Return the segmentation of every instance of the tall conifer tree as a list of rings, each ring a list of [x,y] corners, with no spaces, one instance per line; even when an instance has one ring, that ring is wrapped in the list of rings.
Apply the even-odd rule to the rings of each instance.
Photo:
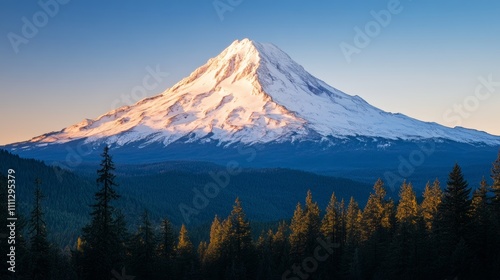
[[[426,228],[428,231],[432,231],[438,210],[438,208],[442,201],[443,193],[440,187],[440,182],[436,179],[431,187],[429,183],[427,183],[423,194],[423,200],[420,206],[421,215],[425,223]]]
[[[31,236],[30,241],[31,265],[31,279],[41,280],[44,279],[50,279],[50,264],[49,259],[50,245],[47,239],[47,234],[46,225],[44,219],[44,213],[42,207],[42,201],[44,197],[40,187],[41,181],[38,177],[35,181],[35,196],[29,226],[29,232]]]
[[[95,194],[95,202],[92,206],[91,219],[90,224],[84,227],[82,236],[83,242],[83,264],[84,279],[101,280],[109,280],[112,276],[112,270],[119,271],[123,266],[123,249],[124,243],[122,239],[122,234],[119,230],[121,227],[117,222],[115,209],[112,202],[120,198],[114,188],[117,186],[114,173],[115,168],[109,151],[109,147],[106,146],[101,154],[102,160],[100,164],[100,168],[97,172],[98,177],[96,181],[101,188]]]

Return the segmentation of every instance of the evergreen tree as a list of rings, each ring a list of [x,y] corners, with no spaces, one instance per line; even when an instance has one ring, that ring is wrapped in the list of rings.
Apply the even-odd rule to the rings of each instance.
[[[494,214],[494,218],[497,229],[500,234],[500,150],[497,157],[497,159],[493,162],[493,166],[491,170],[491,178],[493,179],[493,183],[491,187],[491,190],[493,194],[493,198],[492,198],[491,202]]]
[[[364,277],[367,277],[380,273],[380,266],[386,253],[390,243],[390,231],[393,225],[394,205],[392,201],[385,199],[386,191],[381,180],[379,178],[374,186],[374,193],[370,194],[366,205],[362,215],[362,236],[363,246],[360,251]]]
[[[172,260],[174,256],[175,250],[175,238],[173,228],[171,222],[167,219],[166,218],[161,221],[161,232],[159,248],[158,253],[159,255],[167,260]]]
[[[190,279],[190,276],[193,271],[194,267],[194,248],[192,243],[189,237],[188,232],[184,224],[183,224],[180,229],[178,241],[176,248],[176,279]]]
[[[356,246],[361,240],[361,228],[362,214],[359,208],[358,204],[353,197],[351,197],[349,203],[347,210],[346,217],[346,241],[348,245]]]
[[[446,235],[453,244],[457,244],[460,239],[464,237],[465,231],[470,219],[468,215],[470,210],[471,202],[470,198],[469,198],[471,190],[468,185],[463,176],[462,171],[459,165],[455,164],[454,169],[450,172],[449,177],[442,202],[439,206],[440,222],[440,229],[442,234]]]
[[[342,279],[361,279],[361,268],[359,246],[361,241],[362,229],[361,225],[362,217],[362,213],[357,202],[355,201],[354,197],[351,197],[345,214],[345,245],[343,248],[341,257],[338,277]]]
[[[7,218],[18,218],[15,222],[15,272],[7,270],[12,267],[8,262],[10,261],[11,247],[14,244],[9,244],[10,229],[5,224],[0,227],[0,253],[0,279],[29,279],[30,275],[30,262],[31,255],[29,252],[25,236],[26,228],[26,219],[18,212],[16,212],[16,216],[11,216],[7,210],[8,208],[8,200],[13,198],[8,196],[13,194],[9,192],[9,185],[11,186],[16,183],[14,177],[14,182],[8,181],[13,179],[0,173],[0,210],[0,221],[7,221]],[[17,177],[16,173],[7,173],[10,175]]]
[[[294,212],[290,225],[290,233],[289,237],[290,249],[290,254],[292,262],[300,261],[301,257],[305,255],[307,246],[307,227],[305,221],[305,214],[300,203],[298,203]]]
[[[385,197],[386,195],[386,191],[384,187],[384,184],[381,179],[378,179],[373,188],[375,193],[370,194],[366,205],[363,211],[362,216],[362,226],[363,224],[362,239],[367,240],[377,231],[383,228],[388,230],[391,226],[391,214],[393,206],[392,202],[386,201]]]
[[[184,255],[191,255],[193,252],[193,245],[189,237],[188,232],[184,224],[182,224],[179,234],[178,242],[176,248],[176,252],[179,256]]]
[[[339,244],[343,244],[343,237],[345,228],[343,203],[338,203],[334,193],[332,195],[330,201],[326,209],[326,212],[322,220],[321,227],[320,229],[324,239],[328,239],[335,243]],[[319,274],[334,276],[339,268],[342,249],[336,249],[333,253],[329,258],[328,262],[324,263],[324,268]],[[311,247],[310,250],[314,250]]]
[[[251,253],[252,247],[252,243],[250,225],[242,208],[239,198],[236,198],[234,206],[228,219],[232,221],[231,238],[231,251],[235,253],[233,256],[237,259],[244,259],[248,253]]]
[[[417,265],[418,259],[417,261],[418,254],[417,253],[418,241],[417,236],[418,210],[415,193],[413,190],[411,183],[403,182],[399,194],[399,201],[396,214],[397,224],[397,228],[396,233],[391,242],[390,248],[385,266],[386,273],[392,278],[412,279],[415,275],[415,271],[414,270]]]
[[[208,248],[208,246],[207,242],[203,241],[202,240],[199,244],[197,251],[198,255],[199,258],[202,263],[204,259],[205,259]],[[168,273],[167,275],[169,275]]]
[[[218,279],[222,277],[223,273],[223,268],[225,261],[224,259],[226,251],[223,247],[223,236],[224,234],[221,221],[219,220],[218,216],[215,216],[210,229],[210,239],[206,250],[203,256],[199,256],[202,257],[202,268],[205,274],[208,278],[213,279]]]
[[[271,250],[272,244],[273,234],[272,229],[266,232],[263,230],[259,236],[256,243],[256,247],[258,259],[257,275],[257,279],[272,279],[272,254],[271,256],[272,248]]]
[[[491,171],[491,177],[493,180],[490,190],[493,196],[490,201],[491,205],[491,210],[490,217],[492,228],[495,233],[495,237],[492,242],[493,244],[492,248],[500,248],[500,149],[497,156],[497,157],[493,164]],[[490,257],[495,261],[491,261],[493,269],[491,269],[493,275],[500,275],[500,254],[497,249],[497,253]]]
[[[229,274],[233,279],[242,279],[248,273],[252,272],[251,268],[254,264],[254,250],[252,242],[251,231],[250,226],[242,207],[239,198],[236,198],[232,211],[224,224],[224,231],[226,235],[228,249],[229,253],[228,256],[231,261],[231,264]]]
[[[275,233],[273,233],[271,241],[271,245],[272,267],[275,275],[281,273],[286,270],[285,268],[288,263],[288,242],[286,233],[288,228],[285,222],[280,222],[277,229]]]
[[[131,269],[134,275],[142,279],[152,279],[154,274],[154,268],[156,265],[156,259],[155,250],[157,245],[156,243],[156,239],[150,219],[147,211],[145,211],[142,216],[142,223],[140,224],[136,233],[132,238],[131,243]]]
[[[117,223],[116,214],[112,202],[119,198],[114,188],[116,185],[114,172],[115,168],[107,145],[103,152],[99,170],[97,172],[98,176],[97,180],[97,184],[101,186],[100,190],[95,194],[95,204],[92,205],[91,220],[90,224],[83,228],[83,266],[82,270],[84,279],[101,280],[109,280],[112,276],[111,272],[114,270],[119,271],[123,266],[123,261],[122,257],[123,247],[122,233],[119,231],[120,227]]]
[[[439,247],[440,249],[438,263],[440,266],[444,277],[456,275],[464,274],[467,267],[463,265],[463,260],[469,258],[468,251],[468,247],[465,239],[467,238],[466,234],[470,225],[470,217],[471,201],[469,197],[471,190],[468,185],[463,176],[462,171],[459,165],[455,164],[452,171],[450,172],[443,198],[438,210],[438,220],[436,224],[437,237],[439,241]]]
[[[418,210],[415,192],[413,190],[411,183],[407,184],[404,181],[399,194],[400,198],[397,208],[396,218],[398,223],[401,224],[415,225],[417,221]]]
[[[491,271],[491,267],[488,265],[497,252],[495,244],[495,233],[491,221],[491,212],[488,203],[488,199],[487,195],[488,191],[488,186],[484,176],[479,187],[473,194],[471,205],[471,213],[470,213],[472,224],[470,230],[470,235],[467,239],[470,243],[470,247],[476,257],[475,263],[473,266],[475,270],[473,274],[483,279],[488,278],[487,271]]]
[[[432,231],[434,222],[438,211],[438,208],[442,200],[443,193],[440,187],[440,183],[437,178],[431,187],[429,183],[427,183],[423,194],[423,200],[420,206],[421,215],[425,223],[426,228],[428,231]]]
[[[305,205],[304,221],[306,228],[306,254],[311,254],[317,245],[317,239],[320,235],[320,228],[321,224],[320,215],[320,210],[317,202],[313,201],[312,194],[309,189],[306,196]]]
[[[347,214],[347,210],[345,206],[345,202],[343,198],[342,198],[340,202],[337,206],[336,209],[338,221],[336,224],[336,238],[335,242],[341,244],[339,245],[343,246],[346,244],[346,232]]]
[[[172,266],[175,255],[175,251],[176,239],[174,235],[174,231],[171,222],[166,218],[161,221],[161,230],[159,238],[159,242],[157,255],[159,256],[159,260],[161,269],[161,275],[172,275],[173,271],[173,266]]]
[[[212,223],[210,231],[210,239],[209,244],[207,250],[206,257],[209,262],[213,262],[219,259],[222,250],[223,242],[223,233],[222,224],[217,215],[215,217]]]
[[[50,264],[49,259],[50,245],[47,239],[47,234],[46,225],[44,219],[44,214],[41,203],[44,197],[40,188],[41,180],[37,178],[35,181],[36,186],[35,191],[35,197],[29,227],[29,234],[31,235],[30,242],[31,264],[31,279],[50,279]]]
[[[330,238],[331,240],[336,242],[338,237],[337,228],[338,230],[338,223],[339,215],[337,207],[337,199],[334,192],[331,197],[324,216],[321,223],[321,232],[325,238]]]

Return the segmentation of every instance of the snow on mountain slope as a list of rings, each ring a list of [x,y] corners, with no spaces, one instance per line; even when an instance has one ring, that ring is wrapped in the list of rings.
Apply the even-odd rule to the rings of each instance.
[[[46,134],[29,140],[38,144],[63,143],[77,139],[85,139],[89,142],[100,141],[122,145],[142,140],[141,146],[158,141],[167,145],[181,138],[201,142],[217,141],[229,143],[241,142],[247,144],[276,141],[281,142],[330,136],[336,137],[363,136],[405,140],[439,138],[466,143],[480,142],[490,145],[500,145],[500,138],[483,132],[460,128],[449,128],[433,123],[425,123],[400,114],[387,113],[370,105],[358,96],[350,96],[328,85],[310,74],[273,44],[262,44],[245,39],[233,43],[220,54],[197,69],[189,76],[161,94],[112,111],[93,120],[87,120],[54,133]]]

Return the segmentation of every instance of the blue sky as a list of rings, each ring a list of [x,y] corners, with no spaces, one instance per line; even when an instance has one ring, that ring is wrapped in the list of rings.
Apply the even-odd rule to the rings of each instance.
[[[155,87],[147,90],[146,96],[157,95],[216,55],[236,39],[248,38],[277,45],[314,75],[348,94],[361,96],[373,105],[390,112],[400,112],[418,119],[437,122],[449,126],[459,125],[500,135],[500,26],[500,2],[496,1],[399,1],[302,1],[291,0],[283,1],[227,0],[117,1],[47,0],[35,1],[1,0],[0,5],[0,144],[22,141],[46,132],[58,130],[87,118],[94,118],[119,105],[126,105],[134,87],[140,86],[149,69],[157,68],[170,74],[162,76]],[[363,47],[356,46],[356,27],[366,33],[366,29],[378,24]],[[27,37],[23,32],[24,18],[38,29]],[[48,16],[39,3],[57,4],[57,11]],[[389,12],[392,18],[381,25],[372,15]],[[347,59],[341,48],[343,43],[354,47],[358,50]],[[229,9],[217,12],[214,2]],[[391,5],[397,6],[398,13],[388,11]],[[14,36],[18,40],[14,47],[11,41]]]

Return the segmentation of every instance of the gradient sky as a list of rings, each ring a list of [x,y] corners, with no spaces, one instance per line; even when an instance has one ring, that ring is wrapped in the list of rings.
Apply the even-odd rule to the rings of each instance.
[[[0,145],[25,140],[47,132],[59,130],[87,118],[95,118],[117,106],[126,105],[121,96],[131,96],[132,88],[142,85],[143,78],[148,75],[148,67],[170,73],[156,87],[147,91],[147,97],[160,93],[219,53],[234,40],[246,38],[277,45],[312,74],[348,94],[360,96],[373,105],[389,112],[399,112],[424,121],[433,121],[449,126],[459,125],[500,135],[500,1],[400,1],[400,13],[392,15],[390,22],[371,38],[369,43],[347,61],[339,45],[343,42],[354,46],[355,26],[364,29],[373,19],[372,11],[386,10],[390,1],[313,1],[293,0],[279,1],[243,0],[220,18],[211,0],[133,1],[94,1],[72,0],[65,4],[24,44],[20,44],[16,53],[9,39],[9,34],[23,35],[23,16],[31,23],[35,14],[43,22],[42,8],[36,1],[0,0]],[[480,88],[480,99],[474,95],[482,77],[487,80],[490,75],[496,85]],[[237,3],[237,0],[222,0],[218,3]]]

